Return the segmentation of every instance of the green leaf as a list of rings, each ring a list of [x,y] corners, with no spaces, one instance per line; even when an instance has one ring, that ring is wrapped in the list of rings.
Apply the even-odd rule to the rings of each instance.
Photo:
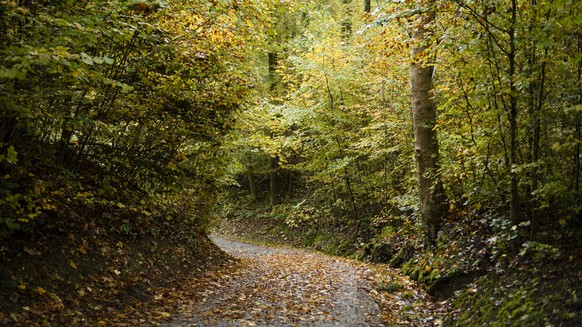
[[[80,58],[82,62],[88,65],[93,65],[94,63],[94,61],[92,57],[83,52],[80,53],[81,58]]]
[[[12,145],[7,150],[6,161],[12,164],[16,164],[18,162],[17,153]]]
[[[19,223],[17,223],[15,219],[9,218],[5,219],[6,226],[11,230],[20,230],[21,227]]]
[[[7,68],[3,66],[0,66],[0,79],[16,79],[23,80],[26,76],[25,72],[17,68]]]
[[[133,87],[129,85],[124,83],[116,82],[116,85],[121,87],[121,92],[124,93],[129,93],[129,92],[133,91],[134,88]]]

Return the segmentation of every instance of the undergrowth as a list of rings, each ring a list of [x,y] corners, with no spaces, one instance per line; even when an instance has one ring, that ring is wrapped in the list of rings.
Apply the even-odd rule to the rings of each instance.
[[[314,209],[305,203],[300,205],[286,204],[271,206],[267,203],[241,197],[231,198],[221,207],[222,223],[220,231],[239,238],[305,247],[320,250],[331,254],[349,256],[363,260],[389,264],[393,267],[400,267],[402,272],[409,276],[434,297],[451,302],[454,308],[443,325],[458,326],[511,326],[577,326],[582,323],[579,281],[582,277],[576,232],[561,236],[560,240],[569,239],[574,242],[555,242],[548,238],[544,241],[527,241],[530,226],[526,223],[515,225],[507,224],[499,215],[475,213],[469,218],[458,212],[453,212],[444,223],[435,249],[430,250],[423,247],[422,229],[414,219],[401,215],[389,215],[378,219],[384,222],[366,230],[368,237],[362,236],[362,231],[348,225],[340,226],[328,223],[339,218],[324,219],[320,216],[325,210]],[[398,284],[380,285],[379,291],[390,293],[399,289]]]
[[[223,201],[219,214],[223,217],[221,225],[216,228],[218,232],[234,237],[275,244],[284,244],[318,250],[329,254],[356,257],[359,249],[358,236],[356,231],[345,228],[341,230],[329,225],[321,224],[324,220],[317,216],[316,210],[304,205],[283,204],[272,206],[265,202],[257,202],[244,198],[237,199],[233,198]]]

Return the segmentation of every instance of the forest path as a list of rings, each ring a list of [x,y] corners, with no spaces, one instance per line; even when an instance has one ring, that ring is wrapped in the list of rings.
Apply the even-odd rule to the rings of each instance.
[[[241,260],[223,271],[217,272],[216,279],[203,290],[202,301],[188,310],[183,311],[172,322],[162,325],[167,327],[182,326],[383,326],[378,306],[368,293],[373,273],[363,264],[350,260],[302,250],[287,248],[260,246],[227,240],[219,237],[213,237],[214,242],[226,252]]]

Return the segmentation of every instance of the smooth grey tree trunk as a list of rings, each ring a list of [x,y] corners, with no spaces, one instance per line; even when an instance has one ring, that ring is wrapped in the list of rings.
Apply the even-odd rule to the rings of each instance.
[[[420,14],[412,32],[413,39],[412,54],[412,63],[410,71],[410,81],[415,145],[415,154],[420,202],[420,210],[425,229],[427,245],[433,247],[436,243],[437,234],[439,230],[445,210],[444,205],[444,191],[438,175],[439,165],[439,149],[435,127],[436,123],[436,108],[433,91],[433,78],[434,66],[427,59],[428,43],[433,33],[427,28],[434,19],[434,13],[429,12]]]

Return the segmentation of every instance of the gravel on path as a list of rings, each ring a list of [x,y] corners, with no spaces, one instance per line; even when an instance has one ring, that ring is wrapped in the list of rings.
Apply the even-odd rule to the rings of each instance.
[[[226,252],[240,260],[234,261],[232,269],[216,272],[216,279],[203,290],[203,299],[197,305],[182,312],[172,322],[162,325],[167,327],[188,326],[322,326],[383,326],[380,309],[369,294],[373,272],[364,265],[355,261],[297,249],[255,245],[223,239],[215,236],[213,240]]]

